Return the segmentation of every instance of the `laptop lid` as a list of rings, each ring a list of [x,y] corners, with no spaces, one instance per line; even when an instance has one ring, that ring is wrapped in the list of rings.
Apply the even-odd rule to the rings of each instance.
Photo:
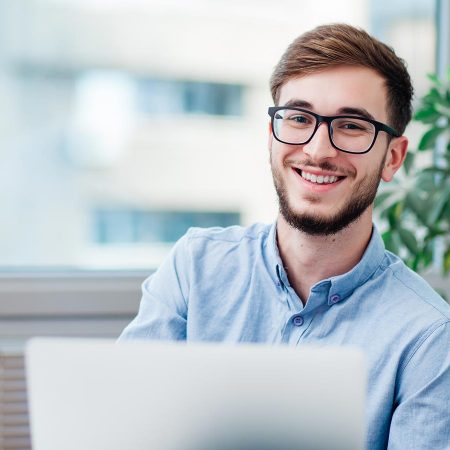
[[[345,348],[296,348],[281,346],[173,343],[136,341],[119,343],[109,340],[37,338],[29,341],[26,351],[26,362],[33,450],[313,450],[361,450],[364,446],[364,423],[365,373],[363,357],[358,350]]]

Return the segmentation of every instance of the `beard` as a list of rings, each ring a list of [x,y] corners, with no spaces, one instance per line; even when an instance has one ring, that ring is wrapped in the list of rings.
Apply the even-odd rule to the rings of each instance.
[[[335,234],[347,227],[358,219],[374,201],[380,181],[386,157],[386,154],[379,167],[366,177],[359,181],[354,187],[352,194],[345,204],[336,212],[332,215],[326,216],[315,215],[313,205],[310,212],[304,213],[300,213],[296,212],[290,203],[287,189],[284,180],[280,171],[271,162],[272,173],[273,179],[279,202],[279,211],[288,224],[293,228],[310,235],[321,236],[327,236]],[[316,164],[307,162],[302,165],[328,170],[332,167],[330,163]],[[311,197],[310,200],[312,205],[320,199],[316,197]]]

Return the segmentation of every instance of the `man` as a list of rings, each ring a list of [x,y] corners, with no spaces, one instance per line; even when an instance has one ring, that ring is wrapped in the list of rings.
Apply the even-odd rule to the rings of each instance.
[[[144,282],[142,302],[137,317],[123,332],[121,339],[171,339],[197,341],[251,342],[358,346],[364,350],[369,362],[367,417],[367,449],[442,449],[450,447],[450,308],[422,279],[407,268],[399,258],[385,250],[379,233],[372,225],[373,202],[380,179],[389,182],[404,161],[408,142],[403,133],[411,117],[412,86],[405,65],[392,50],[363,31],[347,25],[331,25],[319,27],[297,38],[289,47],[276,67],[271,79],[271,91],[276,107],[268,108],[271,119],[268,141],[273,178],[279,200],[280,214],[272,226],[257,224],[248,228],[192,229],[176,244],[172,252],[156,273]]]

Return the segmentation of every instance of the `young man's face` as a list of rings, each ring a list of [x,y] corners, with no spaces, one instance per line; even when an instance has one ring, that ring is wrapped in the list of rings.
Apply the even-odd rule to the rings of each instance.
[[[390,181],[394,173],[400,167],[406,153],[407,141],[405,137],[393,138],[389,143],[389,136],[384,132],[379,132],[375,143],[369,152],[364,154],[352,154],[341,152],[332,146],[326,123],[322,123],[309,143],[301,145],[291,145],[282,143],[276,140],[270,131],[269,144],[273,177],[280,203],[280,211],[288,223],[295,227],[310,234],[325,235],[336,233],[364,214],[371,215],[372,205],[380,180]],[[289,79],[280,89],[279,106],[294,102],[303,108],[321,115],[330,116],[346,114],[346,110],[352,109],[365,110],[376,120],[388,124],[386,91],[383,78],[371,69],[352,66],[341,66],[298,78]],[[320,184],[314,181],[314,177],[322,177],[329,182]]]

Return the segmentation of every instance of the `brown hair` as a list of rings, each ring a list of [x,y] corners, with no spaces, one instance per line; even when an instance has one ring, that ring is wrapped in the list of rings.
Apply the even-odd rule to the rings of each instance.
[[[292,78],[310,74],[331,67],[342,65],[352,65],[370,68],[379,73],[385,80],[387,95],[388,118],[392,127],[402,134],[411,118],[413,89],[409,75],[403,60],[397,56],[392,48],[374,38],[363,30],[346,24],[331,24],[318,27],[296,38],[287,49],[276,66],[270,80],[271,93],[276,106],[278,103],[281,86]]]

